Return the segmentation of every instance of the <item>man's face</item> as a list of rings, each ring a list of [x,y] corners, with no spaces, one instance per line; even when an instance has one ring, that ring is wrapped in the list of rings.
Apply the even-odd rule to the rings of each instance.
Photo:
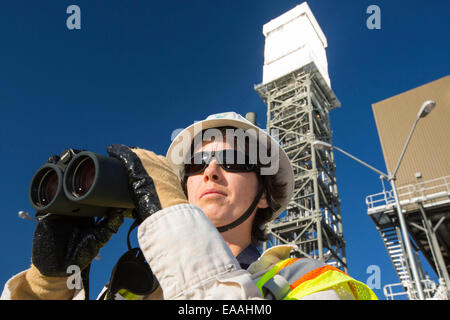
[[[253,201],[257,193],[258,185],[258,179],[255,172],[228,172],[221,168],[214,157],[208,166],[202,173],[188,177],[187,184],[188,198],[189,202],[200,207],[213,223],[217,227],[226,225],[234,221],[242,215],[249,207]],[[232,149],[230,145],[225,141],[204,141],[201,147],[194,150],[194,153],[205,151],[216,151]],[[255,210],[259,208],[266,208],[268,205],[263,194]]]

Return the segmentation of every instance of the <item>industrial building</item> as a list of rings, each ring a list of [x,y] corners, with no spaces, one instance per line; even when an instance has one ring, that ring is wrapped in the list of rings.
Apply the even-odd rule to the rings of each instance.
[[[397,193],[413,253],[412,260],[408,257],[397,212],[393,190],[385,189],[379,193],[366,197],[367,210],[381,236],[401,283],[389,285],[384,288],[387,299],[393,299],[404,294],[410,299],[419,299],[419,289],[425,299],[448,299],[450,286],[449,274],[450,266],[450,125],[450,76],[445,77],[379,102],[372,105],[374,115],[385,161],[387,169],[390,173],[394,171],[403,150],[404,154],[396,175]],[[434,101],[437,107],[420,123],[418,113],[420,107],[425,101]],[[424,263],[428,263],[436,274],[437,281],[433,281],[423,270]],[[413,267],[417,268],[421,286],[418,290],[413,274]],[[405,143],[409,138],[409,142],[405,150]]]

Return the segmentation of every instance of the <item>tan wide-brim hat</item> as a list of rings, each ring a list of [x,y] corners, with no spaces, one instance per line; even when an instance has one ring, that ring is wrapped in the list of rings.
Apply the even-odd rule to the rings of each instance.
[[[182,177],[186,156],[191,151],[191,147],[195,136],[204,130],[213,128],[226,127],[232,127],[243,130],[264,145],[269,141],[272,147],[275,146],[278,152],[275,152],[278,156],[267,170],[267,175],[275,175],[278,181],[286,185],[286,190],[285,195],[282,199],[278,199],[278,203],[282,206],[272,215],[272,220],[279,216],[287,207],[293,195],[294,187],[294,176],[291,163],[286,153],[275,139],[240,115],[234,112],[227,112],[223,113],[215,114],[209,116],[204,120],[196,122],[179,133],[173,140],[168,150],[166,157],[169,162],[178,175],[181,180]]]

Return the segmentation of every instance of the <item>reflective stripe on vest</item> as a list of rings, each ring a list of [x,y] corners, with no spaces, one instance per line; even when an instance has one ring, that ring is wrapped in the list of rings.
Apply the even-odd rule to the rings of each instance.
[[[134,294],[124,289],[120,289],[117,294],[124,298],[126,300],[142,300],[143,296]]]
[[[336,291],[343,290],[353,295],[358,300],[378,300],[373,291],[365,284],[355,280],[337,268],[322,263],[316,260],[306,258],[298,259],[290,259],[280,261],[260,278],[256,284],[260,291],[263,298],[266,290],[269,290],[277,299],[290,300],[297,300],[317,292],[333,289]],[[289,284],[288,288],[274,288],[274,285],[282,284]],[[285,281],[271,281],[275,276],[284,278]]]
[[[114,299],[112,300],[142,300],[143,298],[143,296],[134,294],[124,289],[120,289],[114,296]],[[106,290],[105,293],[99,298],[105,300],[107,299],[106,294]]]

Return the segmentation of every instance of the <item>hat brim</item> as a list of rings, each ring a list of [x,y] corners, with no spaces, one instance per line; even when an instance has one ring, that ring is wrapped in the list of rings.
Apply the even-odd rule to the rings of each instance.
[[[278,210],[273,213],[272,220],[279,216],[287,207],[293,196],[294,186],[294,179],[292,165],[286,153],[276,140],[264,131],[253,124],[237,120],[220,118],[221,119],[210,119],[197,122],[186,128],[177,135],[169,147],[166,157],[169,162],[181,180],[181,178],[184,167],[185,154],[191,150],[191,146],[195,136],[202,131],[208,129],[229,126],[244,130],[253,129],[259,134],[263,134],[270,139],[272,145],[276,145],[278,148],[279,161],[277,171],[275,174],[276,179],[284,184],[286,184],[284,197],[279,201],[281,206]]]

